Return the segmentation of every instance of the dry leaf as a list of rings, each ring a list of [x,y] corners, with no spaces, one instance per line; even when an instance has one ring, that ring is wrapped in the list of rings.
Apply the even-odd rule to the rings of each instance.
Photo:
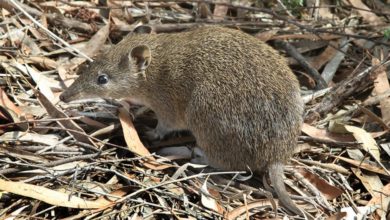
[[[154,170],[161,170],[166,169],[172,167],[172,165],[168,164],[161,164],[157,163],[154,157],[150,155],[150,153],[147,148],[143,145],[133,124],[128,111],[124,107],[120,107],[122,108],[119,108],[119,119],[122,126],[124,138],[127,145],[130,151],[140,156],[145,157],[149,160],[143,163],[146,167],[147,167]]]
[[[353,126],[348,125],[344,125],[345,129],[350,132],[352,133],[352,134],[359,143],[363,143],[362,144],[363,149],[370,153],[374,158],[376,161],[380,162],[380,151],[379,147],[376,142],[374,138],[367,132],[364,129]]]
[[[10,100],[5,92],[0,88],[0,105],[4,107],[8,107],[6,108],[10,109],[18,115],[21,115],[21,110]]]
[[[16,62],[23,64],[26,63],[25,60],[28,63],[32,63],[37,64],[46,69],[56,69],[58,65],[57,62],[49,58],[41,56],[30,56],[27,58],[22,58],[24,59],[18,58],[17,57]]]
[[[60,67],[57,68],[57,69],[59,77],[65,85],[67,87],[68,87],[75,81],[76,77],[70,77],[74,75],[69,76],[69,74],[67,74],[68,70],[66,68],[66,63],[63,64],[58,66]]]
[[[331,13],[330,7],[327,6],[332,5],[332,1],[331,3],[330,0],[322,0],[324,1],[320,1],[320,4],[318,10],[318,14],[321,18],[326,20],[327,19],[335,19],[335,14]]]
[[[381,67],[376,70],[378,72],[377,77],[374,82],[374,89],[373,91],[377,94],[381,94],[385,92],[390,89],[390,87],[387,75],[386,69],[385,67]],[[386,125],[390,123],[390,97],[389,97],[382,99],[380,102],[380,106],[382,117],[383,120]],[[380,60],[373,58],[372,63],[374,65],[378,65],[380,64]]]
[[[86,54],[86,55],[90,57],[95,56],[97,52],[101,49],[101,47],[106,41],[109,35],[110,27],[110,21],[92,36],[88,42],[83,49],[80,50]]]
[[[208,189],[207,188],[207,181],[206,181],[202,184],[201,191],[202,191],[201,196],[201,202],[203,206],[211,210],[213,210],[221,214],[222,214],[224,210],[222,206],[219,204],[218,203],[215,199],[211,197]]]
[[[18,116],[20,116],[22,112],[21,111],[8,97],[6,93],[0,88],[0,106],[4,107],[7,111],[11,111],[10,110]],[[8,119],[6,115],[3,115],[0,111],[0,118],[7,119],[7,120],[11,120],[9,117]]]
[[[374,206],[372,205],[379,206],[379,207],[376,211],[379,216],[380,216],[383,220],[386,214],[386,210],[388,210],[389,206],[390,199],[389,194],[390,196],[390,183],[389,183],[383,187],[384,188],[380,189],[380,193],[376,193],[376,195],[368,202],[367,206]]]
[[[95,147],[95,143],[91,140],[89,138],[82,128],[79,127],[74,121],[69,119],[70,120],[61,120],[57,121],[58,124],[67,129],[66,131],[70,134],[77,140],[84,143],[88,143],[94,145]],[[38,91],[36,91],[36,95],[38,99],[41,104],[46,110],[49,115],[53,118],[60,118],[64,119],[68,118],[67,115],[60,110],[55,106],[42,94]]]
[[[63,193],[40,186],[19,182],[7,181],[0,179],[0,190],[6,191],[12,193],[19,195],[36,199],[52,205],[64,207],[75,208],[88,209],[101,208],[111,204],[107,201],[102,200],[96,201],[89,201],[73,195]]]
[[[213,18],[216,20],[223,20],[226,15],[228,11],[228,6],[224,5],[221,5],[217,3],[215,6],[213,14]],[[222,0],[221,2],[227,2],[226,0]]]
[[[152,160],[156,160],[151,156],[150,157],[150,153],[147,149],[142,143],[136,131],[132,122],[132,120],[128,111],[123,107],[119,108],[119,119],[122,126],[123,132],[124,137],[129,150],[137,155],[144,157],[148,157]]]
[[[21,71],[25,74],[31,76],[34,81],[37,85],[42,94],[49,100],[52,102],[54,102],[55,97],[51,89],[52,88],[54,88],[61,89],[61,88],[58,83],[48,78],[41,73],[32,68],[26,64],[24,65],[16,62],[12,62],[11,65]]]
[[[336,47],[337,49],[337,44],[336,44],[333,42],[329,42],[330,45],[319,55],[310,60],[309,62],[313,68],[317,69],[318,70],[324,65],[327,63],[336,55],[337,51],[335,48]]]
[[[340,196],[343,192],[343,190],[339,189],[339,188],[329,184],[329,183],[315,174],[314,174],[310,172],[305,169],[299,169],[298,171],[307,179],[311,182],[310,183],[314,185],[321,193],[327,200],[332,200]]]
[[[350,46],[348,38],[345,37],[341,39],[340,44],[341,48],[338,49],[334,57],[327,63],[322,72],[321,75],[323,78],[327,83],[331,82],[341,63],[344,59],[347,52]]]
[[[366,6],[361,0],[349,0],[350,3],[355,7],[363,10],[357,10],[357,11],[363,18],[368,24],[376,26],[377,25],[383,24],[382,20],[374,13],[370,11],[372,10]]]
[[[302,126],[302,132],[303,132],[309,136],[312,137],[326,140],[331,141],[346,142],[350,142],[354,141],[354,138],[352,136],[348,135],[342,135],[329,132],[325,130],[316,128],[306,123],[305,122]]]
[[[116,19],[115,24],[119,24],[124,23],[122,24],[130,23],[134,23],[134,20],[131,13],[129,13],[121,8],[122,7],[126,6],[127,7],[131,7],[133,3],[130,0],[129,2],[123,1],[116,2],[112,0],[108,0],[110,1],[107,1],[107,6],[112,8],[110,11],[111,19]]]
[[[107,39],[109,34],[110,27],[109,23],[103,27],[93,36],[91,38],[84,46],[84,47],[79,50],[88,56],[89,57],[91,57],[95,56]],[[86,58],[82,57],[74,57],[68,62],[61,65],[64,69],[69,70],[73,69],[86,61]]]
[[[382,188],[383,188],[383,185],[380,179],[376,174],[372,175],[364,174],[360,169],[351,167],[351,169],[356,176],[361,180],[361,182],[363,185],[371,195],[373,197],[377,196]]]

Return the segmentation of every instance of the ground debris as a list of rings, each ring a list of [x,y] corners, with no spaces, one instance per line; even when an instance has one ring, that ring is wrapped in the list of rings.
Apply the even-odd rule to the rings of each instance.
[[[101,1],[83,0],[37,1],[0,0],[1,23],[0,28],[0,219],[35,219],[246,219],[274,218],[301,218],[289,215],[283,207],[278,206],[260,177],[254,177],[244,172],[214,171],[204,166],[187,163],[196,152],[194,140],[187,132],[163,141],[148,141],[146,137],[149,130],[156,125],[156,120],[149,110],[139,106],[130,106],[126,101],[100,100],[86,100],[69,104],[58,101],[60,93],[74,81],[87,63],[142,24],[150,25],[153,33],[177,32],[205,25],[221,25],[242,30],[268,43],[286,56],[290,66],[300,81],[306,108],[301,138],[295,154],[286,167],[286,183],[295,202],[313,217],[324,219],[358,218],[383,219],[389,218],[390,186],[390,147],[389,129],[390,123],[389,48],[390,31],[389,27],[390,3],[383,0],[367,1],[357,0],[335,1],[294,0],[236,1],[184,0],[170,1],[146,0],[121,1],[117,0]]]

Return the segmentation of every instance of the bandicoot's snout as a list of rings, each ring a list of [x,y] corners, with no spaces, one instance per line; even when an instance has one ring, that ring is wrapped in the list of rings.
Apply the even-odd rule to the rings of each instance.
[[[64,91],[62,93],[59,97],[60,100],[66,103],[73,101],[87,99],[101,98],[103,93],[102,94],[102,89],[96,86],[88,84],[86,84],[84,80],[76,80],[71,86]]]
[[[74,94],[74,92],[72,92],[69,88],[62,92],[62,93],[59,97],[60,100],[67,103],[68,102],[75,100],[79,98],[79,93]]]
[[[63,92],[60,96],[60,100],[64,102],[69,102],[69,99],[68,101],[67,97]]]
[[[65,95],[64,94],[63,92],[59,97],[60,100],[64,102],[68,102]]]
[[[84,82],[86,81],[78,79],[75,82],[62,92],[62,93],[59,97],[60,100],[67,103],[73,101],[85,98],[86,94],[85,95],[86,89],[88,87]]]

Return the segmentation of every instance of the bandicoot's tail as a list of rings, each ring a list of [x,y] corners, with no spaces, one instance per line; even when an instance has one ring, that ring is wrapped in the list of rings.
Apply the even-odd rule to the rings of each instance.
[[[278,198],[285,207],[292,212],[298,215],[303,216],[304,216],[303,212],[300,210],[292,200],[286,190],[283,179],[284,175],[283,169],[284,165],[281,163],[276,162],[270,165],[268,169],[269,177],[278,197]]]

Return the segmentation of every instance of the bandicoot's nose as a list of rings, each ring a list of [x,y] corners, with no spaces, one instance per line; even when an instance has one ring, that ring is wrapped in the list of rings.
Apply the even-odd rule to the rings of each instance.
[[[65,98],[64,93],[62,93],[59,97],[60,100],[64,102],[68,102],[66,100],[66,96]]]

